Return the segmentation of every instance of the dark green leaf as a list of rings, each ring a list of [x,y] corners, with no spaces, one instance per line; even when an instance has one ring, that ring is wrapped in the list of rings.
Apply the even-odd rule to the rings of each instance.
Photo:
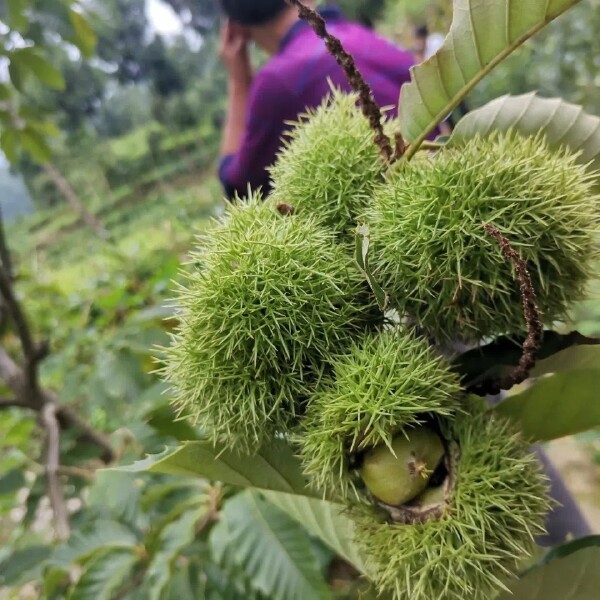
[[[0,478],[0,494],[11,494],[16,492],[25,486],[26,482],[22,468],[18,468],[10,471],[5,475]]]
[[[22,550],[18,550],[14,552],[5,560],[0,563],[0,586],[16,586],[38,578],[42,571],[45,563],[52,551],[51,546],[31,546]]]
[[[503,96],[468,114],[458,123],[449,143],[451,146],[464,144],[477,135],[485,136],[494,131],[506,131],[513,129],[526,137],[542,133],[552,148],[566,147],[573,152],[580,152],[580,162],[584,164],[590,163],[593,170],[600,171],[600,118],[586,113],[582,107],[564,101],[558,98],[548,99],[539,97],[534,93],[517,96]]]
[[[586,431],[600,426],[600,402],[598,402],[598,390],[600,378],[598,369],[582,369],[558,374],[542,378],[521,394],[515,395],[500,403],[494,410],[516,422],[522,429],[525,435],[533,441],[546,441]]]
[[[97,506],[103,510],[110,509],[111,515],[128,524],[135,525],[139,513],[143,482],[133,474],[123,472],[101,471],[89,492],[88,503],[93,506]]]
[[[573,0],[530,1],[525,4],[508,0],[487,0],[483,2],[473,2],[469,0],[454,0],[452,25],[443,45],[433,56],[411,70],[411,82],[402,87],[399,106],[399,116],[402,134],[417,149],[430,132],[458,106],[462,100],[486,74],[524,42],[554,19],[580,1]]]
[[[206,507],[196,507],[185,512],[175,521],[168,524],[161,532],[159,540],[159,549],[148,567],[146,578],[149,591],[148,600],[162,600],[164,591],[175,572],[175,562],[181,553],[194,539],[196,535],[196,524],[206,513]]]
[[[23,92],[24,76],[23,71],[21,67],[17,62],[11,61],[8,68],[9,72],[10,79],[13,85],[18,91]]]
[[[222,446],[216,446],[206,441],[185,443],[175,450],[169,448],[159,455],[151,456],[130,466],[120,467],[116,470],[131,472],[149,472],[200,477],[242,487],[250,487],[313,496],[317,495],[308,488],[306,480],[302,473],[300,463],[289,446],[284,441],[277,441],[254,456],[241,455]]]
[[[318,499],[284,493],[272,492],[263,492],[266,498],[304,526],[308,531],[320,539],[337,554],[354,566],[359,572],[366,573],[366,568],[363,560],[353,540],[354,536],[354,522],[344,514],[344,506]]]
[[[114,592],[126,581],[131,580],[130,573],[138,559],[134,553],[128,550],[116,550],[95,557],[88,563],[80,578],[69,595],[69,600],[111,600],[114,596]]]
[[[550,552],[544,559],[540,565],[530,569],[516,582],[508,582],[507,586],[510,591],[500,595],[497,600],[591,600],[597,598],[600,587],[600,536],[594,536],[563,545]]]
[[[154,410],[146,416],[147,421],[150,426],[164,436],[170,436],[180,441],[191,441],[200,439],[199,432],[195,429],[184,419],[178,419],[169,405],[164,405]]]
[[[227,501],[222,511],[222,522],[211,533],[211,543],[219,546],[218,553],[226,555],[226,560],[231,560],[245,571],[253,588],[273,600],[298,600],[331,598],[321,573],[307,534],[299,524],[254,492],[246,491]]]
[[[84,56],[89,57],[92,55],[96,45],[97,39],[95,33],[87,19],[80,13],[70,8],[69,13],[69,17],[75,34],[74,41]]]
[[[55,550],[50,562],[54,565],[66,568],[70,567],[74,563],[84,564],[95,555],[103,554],[110,550],[131,550],[137,545],[137,537],[130,529],[115,521],[97,520],[92,530],[75,530],[67,543]]]

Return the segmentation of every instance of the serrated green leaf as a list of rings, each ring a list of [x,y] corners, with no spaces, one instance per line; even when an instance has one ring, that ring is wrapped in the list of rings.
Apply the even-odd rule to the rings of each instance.
[[[540,565],[529,570],[516,582],[507,582],[508,591],[500,595],[496,600],[591,600],[598,597],[598,591],[600,587],[600,536],[594,536],[563,545],[548,554]]]
[[[167,587],[174,571],[175,561],[182,551],[194,540],[196,533],[196,524],[206,513],[206,507],[198,507],[187,511],[175,521],[168,524],[161,532],[159,539],[159,550],[153,558],[146,573],[146,578],[149,591],[148,600],[160,600],[164,589]]]
[[[510,397],[496,406],[494,411],[514,421],[531,441],[547,441],[583,432],[600,426],[600,402],[598,402],[598,388],[600,377],[598,369],[582,369],[553,375],[539,380],[531,387],[522,393]]]
[[[46,560],[48,559],[52,551],[51,546],[31,546],[20,550],[14,551],[9,557],[0,563],[0,586],[17,586],[38,578],[42,571]]]
[[[97,41],[97,37],[88,20],[80,13],[70,8],[69,13],[69,18],[74,31],[74,42],[81,51],[84,56],[89,57],[93,54]]]
[[[72,589],[67,600],[111,600],[115,591],[122,585],[138,560],[135,554],[126,550],[117,550],[99,556],[91,560],[87,565],[76,585]]]
[[[94,528],[89,531],[75,530],[68,542],[56,550],[50,560],[51,564],[67,568],[74,563],[83,564],[96,554],[104,554],[107,550],[124,549],[133,549],[137,543],[136,535],[130,529],[119,523],[114,521],[99,520],[94,524]]]
[[[428,135],[461,101],[486,74],[528,39],[561,14],[577,4],[580,0],[528,0],[521,2],[506,0],[454,0],[452,25],[442,47],[430,58],[411,70],[411,82],[403,86],[400,97],[399,116],[402,134],[414,147],[408,151],[407,158],[418,148]]]
[[[330,594],[320,571],[317,559],[312,551],[308,535],[302,527],[282,511],[254,492],[246,491],[227,501],[222,511],[222,518],[227,524],[227,535],[225,552],[245,571],[253,588],[273,600],[304,600],[308,598],[316,600],[330,598]],[[224,530],[217,529],[210,534],[214,544],[214,537]]]
[[[143,487],[143,481],[134,475],[122,472],[103,471],[98,473],[97,478],[89,492],[88,503],[93,506],[97,506],[102,509],[110,509],[111,515],[128,524],[135,525],[140,509],[140,499]]]
[[[593,170],[600,172],[600,118],[586,113],[580,106],[566,102],[559,98],[548,99],[540,97],[533,93],[516,96],[507,95],[496,99],[480,108],[469,113],[459,121],[448,144],[454,146],[464,144],[477,135],[485,136],[495,131],[505,132],[512,129],[525,136],[533,136],[540,132],[544,135],[550,147],[557,148],[565,147],[574,152],[580,152],[580,162],[584,164],[590,163]]]
[[[172,577],[163,593],[163,598],[160,600],[205,600],[205,596],[202,595],[202,591],[198,589],[198,579],[193,579],[194,575],[191,571],[189,565],[182,565]]]
[[[311,533],[320,539],[337,554],[354,566],[361,573],[367,572],[364,562],[354,542],[354,522],[344,514],[344,507],[338,504],[317,499],[284,493],[270,492],[262,492],[268,501],[276,505],[301,524]]]
[[[314,496],[315,492],[309,489],[305,478],[302,473],[300,463],[289,446],[284,441],[277,441],[253,456],[241,455],[221,446],[216,446],[206,441],[186,443],[174,450],[169,448],[159,455],[151,456],[130,466],[119,467],[113,470],[129,472],[148,472],[199,477],[241,487],[248,487]]]

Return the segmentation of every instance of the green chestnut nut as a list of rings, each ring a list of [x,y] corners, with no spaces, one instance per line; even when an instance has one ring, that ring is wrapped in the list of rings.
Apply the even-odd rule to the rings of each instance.
[[[393,439],[391,449],[385,445],[379,445],[366,454],[360,470],[360,474],[365,484],[374,497],[389,506],[401,506],[414,499],[426,490],[431,476],[443,459],[445,452],[444,444],[438,434],[426,426],[406,431],[406,435],[399,435]]]

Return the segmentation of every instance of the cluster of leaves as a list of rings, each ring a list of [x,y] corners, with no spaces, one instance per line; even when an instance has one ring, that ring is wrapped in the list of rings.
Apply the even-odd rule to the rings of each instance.
[[[47,161],[51,154],[47,139],[48,135],[56,135],[58,131],[51,121],[45,120],[43,115],[27,104],[20,95],[29,79],[33,78],[48,87],[58,90],[65,89],[65,81],[61,73],[47,58],[47,46],[57,41],[49,35],[50,31],[63,42],[73,44],[85,55],[91,55],[97,38],[83,14],[79,0],[64,0],[57,2],[42,0],[9,0],[2,5],[3,11],[0,18],[10,29],[10,35],[3,35],[0,40],[0,53],[8,62],[9,81],[0,84],[0,120],[2,124],[1,148],[10,161],[15,161],[18,153],[22,148],[41,163]]]

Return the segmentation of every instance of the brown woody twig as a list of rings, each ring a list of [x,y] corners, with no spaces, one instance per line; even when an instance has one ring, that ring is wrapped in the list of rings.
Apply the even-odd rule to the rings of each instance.
[[[46,433],[45,473],[47,482],[48,494],[54,517],[56,535],[59,540],[64,540],[68,539],[70,531],[68,511],[65,501],[59,476],[60,454],[60,431],[57,418],[57,406],[53,403],[45,403],[40,412],[40,421]]]
[[[298,8],[299,16],[308,23],[319,37],[323,39],[328,50],[342,68],[352,88],[359,96],[361,108],[375,134],[375,142],[379,147],[384,158],[389,161],[398,157],[399,152],[404,152],[404,143],[400,144],[396,141],[396,153],[392,148],[390,141],[383,129],[382,122],[382,113],[374,98],[373,92],[358,69],[353,58],[344,48],[340,40],[328,32],[325,21],[317,12],[307,7],[299,0],[286,0],[289,4]]]
[[[489,224],[484,224],[485,231],[495,238],[499,244],[503,255],[513,263],[519,282],[524,315],[528,334],[523,344],[523,353],[517,366],[512,368],[505,376],[482,382],[474,386],[469,390],[480,395],[497,394],[523,382],[529,377],[531,369],[534,367],[540,350],[543,337],[543,327],[539,309],[537,305],[535,290],[526,263],[511,245],[509,240],[495,227]]]
[[[82,431],[82,436],[97,444],[104,452],[104,458],[108,461],[114,457],[112,449],[103,435],[95,431],[68,409],[60,406],[56,395],[42,388],[39,383],[38,369],[39,363],[48,355],[49,347],[47,343],[36,344],[24,312],[14,292],[12,265],[1,218],[0,219],[0,295],[4,314],[13,325],[19,340],[24,360],[24,367],[19,366],[4,349],[0,347],[0,379],[4,381],[13,394],[14,398],[0,400],[0,409],[17,408],[29,409],[38,413],[38,421],[45,433],[45,471],[48,494],[53,513],[57,538],[61,540],[68,538],[70,529],[68,511],[60,479],[60,436],[61,428],[76,426]]]

